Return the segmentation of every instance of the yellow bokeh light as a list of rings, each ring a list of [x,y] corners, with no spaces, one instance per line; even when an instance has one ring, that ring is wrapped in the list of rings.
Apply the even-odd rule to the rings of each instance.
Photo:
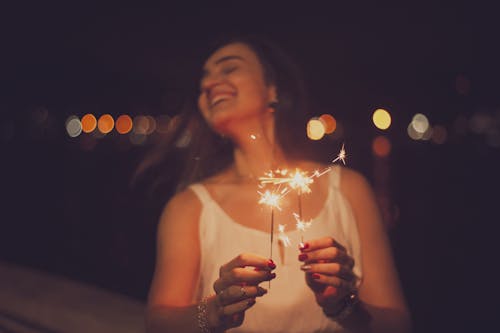
[[[314,140],[320,140],[325,134],[325,129],[322,121],[316,118],[315,118],[308,120],[307,127],[307,135],[309,139]]]
[[[106,134],[112,131],[114,127],[114,120],[112,116],[108,114],[103,114],[99,119],[97,125],[98,128],[101,133]]]
[[[391,124],[391,117],[389,113],[389,112],[384,109],[379,109],[375,110],[372,116],[372,118],[374,125],[378,128],[382,130],[385,130],[389,128]]]
[[[115,127],[117,132],[121,134],[126,134],[131,131],[133,124],[131,117],[128,115],[124,114],[119,116],[116,121]]]
[[[85,114],[81,119],[82,131],[85,133],[91,133],[95,129],[97,125],[97,121],[96,117],[92,114]]]
[[[323,123],[325,131],[326,134],[330,134],[332,133],[336,130],[337,124],[336,120],[332,115],[328,114],[324,114],[319,117],[319,118]]]

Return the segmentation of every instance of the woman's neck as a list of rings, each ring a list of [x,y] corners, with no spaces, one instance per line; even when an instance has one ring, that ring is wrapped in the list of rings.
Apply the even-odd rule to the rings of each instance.
[[[274,118],[270,117],[269,121],[265,121],[257,122],[255,126],[251,126],[249,121],[243,128],[239,128],[238,132],[232,136],[235,144],[235,148],[233,153],[234,159],[234,170],[235,174],[241,181],[256,180],[266,172],[272,169],[286,164],[286,158],[281,148],[275,139],[274,126]]]

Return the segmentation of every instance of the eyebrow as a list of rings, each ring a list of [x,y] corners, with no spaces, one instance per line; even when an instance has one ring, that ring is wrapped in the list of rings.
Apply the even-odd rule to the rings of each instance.
[[[229,56],[224,56],[216,60],[214,64],[217,65],[223,62],[231,60],[236,60],[245,61],[242,57],[235,55],[227,55]],[[202,78],[206,76],[208,73],[208,71],[205,67],[202,72]]]

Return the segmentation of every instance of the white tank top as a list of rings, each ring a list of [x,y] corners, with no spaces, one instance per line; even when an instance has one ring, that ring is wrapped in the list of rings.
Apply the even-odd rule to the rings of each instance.
[[[295,243],[285,248],[284,263],[276,260],[277,266],[275,270],[277,278],[271,281],[271,288],[265,296],[257,299],[257,303],[250,309],[246,311],[244,323],[239,327],[229,330],[233,332],[264,332],[268,333],[279,332],[295,333],[318,332],[342,332],[342,327],[325,316],[316,301],[312,292],[305,283],[304,272],[300,270],[301,263],[297,258],[299,252],[297,246],[301,236],[299,231],[293,230],[285,233]],[[246,252],[269,257],[270,233],[246,227],[233,221],[217,203],[202,184],[194,184],[189,187],[198,197],[202,205],[199,224],[199,234],[201,255],[200,262],[200,277],[195,301],[213,293],[213,283],[218,278],[219,268],[239,254]],[[346,247],[347,251],[355,260],[354,272],[359,279],[358,285],[362,279],[360,245],[356,222],[349,203],[339,188],[341,167],[334,166],[328,175],[330,184],[325,204],[317,217],[313,219],[311,227],[302,233],[305,239],[311,239],[330,236]],[[273,251],[277,258],[279,253],[279,243],[275,241]],[[268,283],[264,282],[262,286],[268,289]],[[275,240],[279,234],[275,231]]]

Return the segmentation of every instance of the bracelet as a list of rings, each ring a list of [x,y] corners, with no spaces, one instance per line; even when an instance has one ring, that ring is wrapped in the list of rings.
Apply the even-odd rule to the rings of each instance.
[[[197,315],[198,325],[202,333],[211,333],[208,323],[207,307],[207,303],[208,297],[205,297],[198,303],[197,308]]]
[[[324,314],[334,321],[340,321],[344,319],[350,315],[353,311],[356,305],[359,301],[359,299],[358,294],[356,289],[355,288],[352,292],[343,299],[343,304],[340,310],[333,312],[334,313],[327,311],[324,307],[323,309]]]

